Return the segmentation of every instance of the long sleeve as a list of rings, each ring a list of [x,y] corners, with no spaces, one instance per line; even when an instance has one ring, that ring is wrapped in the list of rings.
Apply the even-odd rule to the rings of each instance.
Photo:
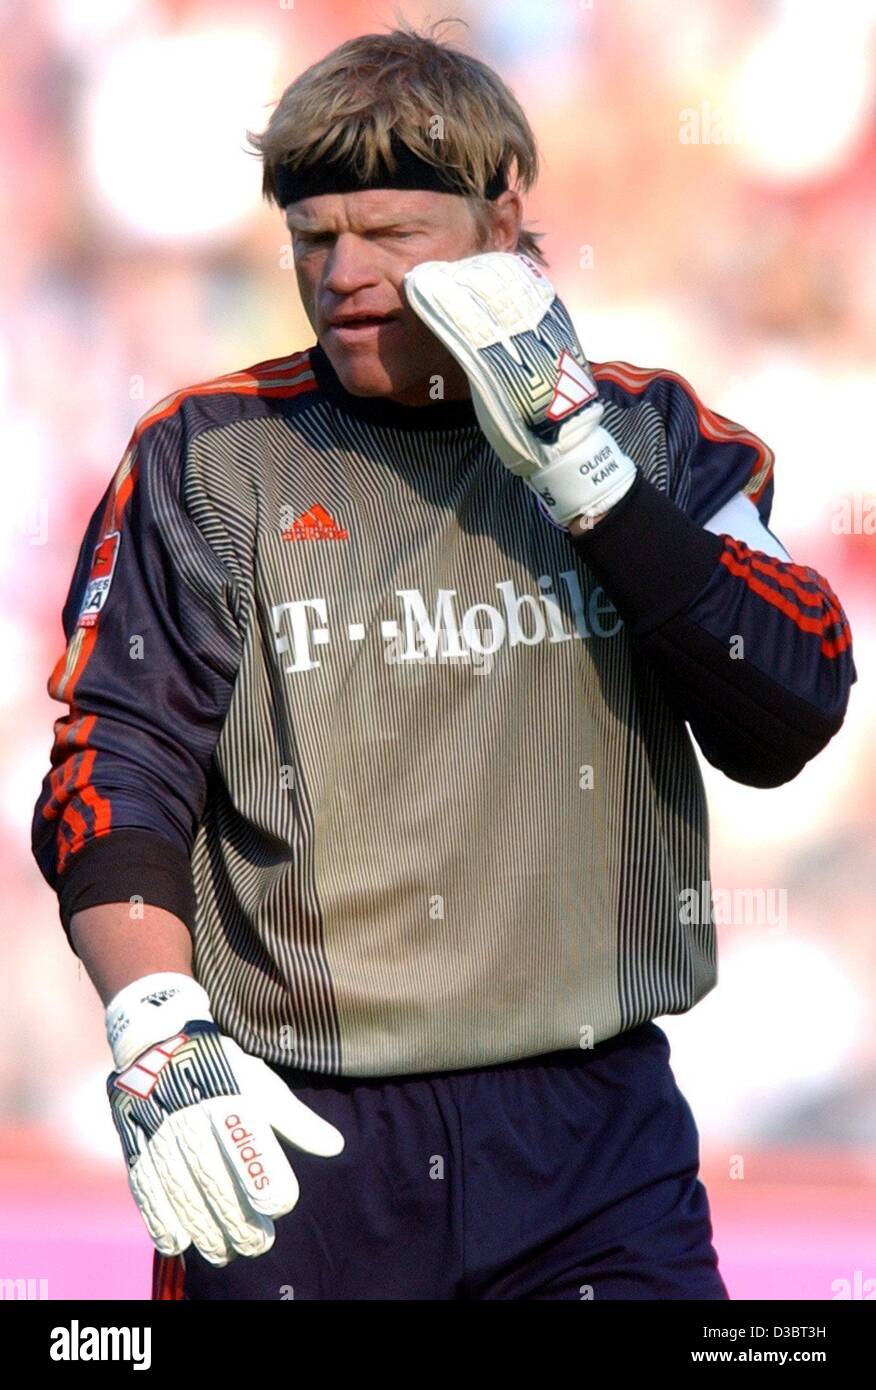
[[[211,760],[228,708],[241,651],[240,598],[233,578],[195,525],[183,499],[186,443],[182,412],[158,407],[136,427],[121,463],[88,525],[62,614],[66,648],[48,680],[49,695],[70,707],[55,723],[50,767],[34,809],[31,845],[42,875],[58,895],[61,920],[66,932],[75,911],[102,903],[138,898],[174,912],[191,927],[195,911],[190,855],[204,804]]]
[[[762,788],[792,780],[841,727],[856,674],[847,617],[827,580],[810,567],[755,550],[733,536],[704,529],[704,521],[738,489],[752,497],[766,526],[772,495],[772,455],[754,435],[704,409],[685,382],[660,380],[670,453],[669,476],[684,479],[684,506],[640,474],[623,500],[591,531],[570,539],[577,552],[600,581],[626,624],[637,648],[658,673],[668,699],[687,722],[707,760],[734,780]]]

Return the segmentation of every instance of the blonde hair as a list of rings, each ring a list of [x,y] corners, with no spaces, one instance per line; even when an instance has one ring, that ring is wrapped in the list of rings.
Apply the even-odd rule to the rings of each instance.
[[[262,196],[280,207],[276,175],[280,165],[342,158],[350,161],[366,179],[383,163],[392,171],[395,163],[390,141],[393,133],[426,162],[453,174],[471,205],[482,241],[490,226],[492,203],[482,195],[492,173],[500,169],[510,184],[524,194],[534,185],[539,169],[535,136],[517,99],[496,73],[483,62],[436,37],[440,25],[464,21],[443,19],[420,32],[397,18],[398,27],[386,34],[369,34],[350,39],[303,72],[285,90],[262,133],[247,132],[250,143],[263,162]],[[537,243],[543,234],[521,227],[517,248],[545,266],[546,260]]]

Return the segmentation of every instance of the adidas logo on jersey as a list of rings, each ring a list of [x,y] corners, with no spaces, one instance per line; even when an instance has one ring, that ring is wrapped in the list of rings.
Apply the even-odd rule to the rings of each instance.
[[[321,504],[317,503],[292,521],[290,525],[282,532],[282,540],[289,541],[344,540],[349,539],[349,531],[339,527],[334,518]]]

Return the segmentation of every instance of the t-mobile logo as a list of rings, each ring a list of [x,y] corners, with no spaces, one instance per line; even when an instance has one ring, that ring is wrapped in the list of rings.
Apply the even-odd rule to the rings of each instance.
[[[475,603],[458,615],[455,590],[439,590],[430,610],[419,589],[395,590],[402,609],[402,619],[379,619],[380,638],[396,646],[396,661],[422,662],[434,659],[440,644],[445,658],[492,655],[505,646],[535,646],[545,641],[554,644],[580,639],[613,637],[623,624],[601,586],[594,586],[585,602],[577,573],[570,569],[559,574],[563,593],[572,615],[573,626],[570,632],[551,575],[538,577],[539,594],[518,593],[511,579],[496,582],[500,603]],[[342,624],[330,629],[327,602],[322,596],[275,604],[272,609],[275,652],[290,659],[282,668],[287,675],[318,669],[321,664],[314,649],[330,645],[334,631],[343,631]],[[367,636],[366,624],[356,621],[345,624],[348,642],[362,642]]]

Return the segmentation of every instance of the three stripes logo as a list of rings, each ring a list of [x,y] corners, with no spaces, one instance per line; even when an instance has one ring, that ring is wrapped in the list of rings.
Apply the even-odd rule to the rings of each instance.
[[[150,1097],[162,1073],[174,1056],[189,1040],[186,1034],[180,1033],[156,1046],[140,1056],[133,1065],[116,1077],[115,1085],[121,1091],[144,1100]]]
[[[565,348],[558,363],[558,375],[552,399],[546,413],[547,418],[554,422],[565,419],[597,396],[597,386],[591,375]]]
[[[291,541],[348,540],[350,531],[339,527],[331,513],[318,502],[292,521],[290,525],[282,532],[282,540]]]
[[[576,330],[563,303],[555,297],[535,329],[523,331],[479,349],[485,368],[494,381],[495,389],[519,416],[526,427],[545,446],[554,446],[566,421],[598,400],[598,389],[577,338]]]

